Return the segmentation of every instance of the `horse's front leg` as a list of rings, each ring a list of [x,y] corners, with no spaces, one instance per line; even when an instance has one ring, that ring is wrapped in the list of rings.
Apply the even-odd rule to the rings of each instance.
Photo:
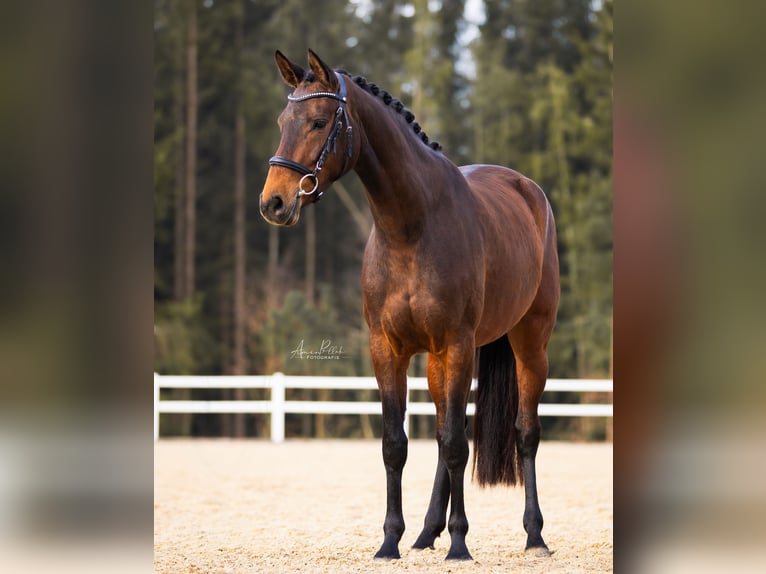
[[[384,542],[374,557],[378,559],[400,559],[398,545],[405,528],[402,507],[402,473],[407,457],[408,440],[404,430],[404,422],[407,389],[406,374],[409,357],[396,356],[383,336],[371,334],[371,352],[373,365],[381,396],[383,423],[382,449],[387,481],[387,508],[384,523]]]
[[[434,541],[442,532],[446,526],[446,516],[450,493],[450,484],[448,470],[442,456],[443,437],[446,406],[445,383],[445,367],[443,361],[435,355],[428,354],[428,384],[430,393],[436,408],[436,437],[439,450],[439,457],[430,502],[425,516],[423,529],[412,547],[416,549],[434,548]]]
[[[440,447],[440,458],[448,470],[451,503],[448,527],[451,538],[451,544],[446,559],[465,560],[472,559],[465,542],[468,526],[464,503],[464,474],[469,455],[469,448],[465,428],[466,407],[472,378],[474,359],[474,338],[470,336],[457,341],[449,347],[444,358],[445,364],[445,388],[446,402],[444,430]]]

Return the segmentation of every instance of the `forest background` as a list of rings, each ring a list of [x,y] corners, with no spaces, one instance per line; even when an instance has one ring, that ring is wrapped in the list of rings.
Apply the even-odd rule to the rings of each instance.
[[[552,378],[612,377],[612,107],[613,5],[612,0],[158,0],[154,1],[155,371],[161,374],[239,374],[372,375],[367,346],[368,333],[361,314],[360,268],[364,245],[372,223],[359,180],[353,173],[335,183],[323,201],[306,209],[297,228],[270,227],[258,213],[258,197],[280,137],[276,122],[290,89],[280,80],[273,58],[277,48],[301,64],[312,47],[328,64],[362,75],[399,97],[456,164],[487,163],[509,166],[538,181],[552,203],[558,227],[562,283],[561,307],[549,352]],[[227,415],[162,415],[162,435],[267,436],[267,415]],[[379,437],[379,417],[289,415],[286,436]],[[610,439],[611,420],[544,417],[545,438]],[[264,399],[260,390],[165,391],[169,398]],[[305,349],[318,349],[324,340],[343,347],[343,360],[308,361],[290,355],[303,342]],[[416,417],[411,436],[433,436],[431,417]],[[336,399],[351,392],[295,391],[295,398]],[[600,400],[599,396],[546,393],[546,401]],[[425,356],[415,357],[409,374],[425,376]],[[356,392],[354,397],[375,400],[375,392]]]

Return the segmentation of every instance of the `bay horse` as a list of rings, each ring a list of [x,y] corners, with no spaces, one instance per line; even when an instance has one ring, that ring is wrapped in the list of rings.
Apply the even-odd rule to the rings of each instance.
[[[361,77],[330,68],[310,49],[308,71],[277,51],[275,57],[281,77],[293,90],[278,121],[282,137],[260,196],[260,212],[271,225],[295,226],[305,205],[317,201],[333,182],[354,169],[363,183],[374,222],[364,253],[362,271],[363,313],[369,327],[372,364],[380,392],[383,420],[382,452],[388,485],[383,543],[374,558],[400,558],[398,545],[404,531],[401,481],[409,444],[404,429],[408,365],[413,354],[427,352],[427,383],[436,409],[437,469],[423,528],[412,548],[429,549],[447,525],[452,540],[446,559],[472,559],[465,541],[468,525],[464,504],[464,475],[469,455],[465,413],[476,364],[478,381],[474,427],[474,475],[480,485],[505,484],[526,486],[523,525],[527,533],[526,549],[540,555],[550,555],[541,533],[543,522],[536,486],[535,462],[541,431],[537,409],[548,375],[547,345],[554,326],[560,293],[556,232],[552,210],[541,187],[514,170],[494,165],[455,166],[425,134],[400,101]]]

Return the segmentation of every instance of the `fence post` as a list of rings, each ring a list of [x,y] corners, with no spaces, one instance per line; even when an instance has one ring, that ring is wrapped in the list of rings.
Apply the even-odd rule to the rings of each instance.
[[[160,375],[155,372],[154,375],[154,436],[154,442],[158,442],[159,436],[159,405],[160,391],[159,393],[160,386],[159,379]]]
[[[275,372],[271,379],[271,400],[272,404],[271,411],[271,440],[275,443],[280,443],[284,441],[285,435],[285,394],[284,375],[280,372]]]

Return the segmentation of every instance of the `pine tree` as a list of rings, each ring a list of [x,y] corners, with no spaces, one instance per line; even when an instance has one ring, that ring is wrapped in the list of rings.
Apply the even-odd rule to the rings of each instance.
[[[476,160],[508,165],[530,176],[542,186],[552,201],[559,231],[559,244],[562,278],[562,296],[557,327],[549,348],[553,376],[598,376],[608,374],[611,352],[611,145],[611,2],[605,2],[595,15],[589,2],[533,1],[486,3],[487,17],[473,50],[478,72],[471,99]]]

